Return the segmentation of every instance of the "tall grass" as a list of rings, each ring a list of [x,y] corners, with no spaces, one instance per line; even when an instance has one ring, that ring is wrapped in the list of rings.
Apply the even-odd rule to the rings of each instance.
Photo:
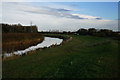
[[[36,44],[41,42],[45,39],[44,38],[40,33],[3,33],[2,35],[2,39],[3,43],[2,41],[3,45],[2,43],[2,49],[3,53],[6,52],[11,52],[17,50],[21,50],[33,45],[37,45]]]

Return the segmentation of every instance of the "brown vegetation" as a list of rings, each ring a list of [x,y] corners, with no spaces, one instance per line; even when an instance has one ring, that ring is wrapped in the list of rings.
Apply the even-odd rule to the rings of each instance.
[[[2,43],[2,49],[3,53],[6,52],[10,52],[18,50],[21,50],[29,47],[30,46],[35,45],[43,41],[44,39],[44,37],[39,33],[3,33],[2,35],[2,39],[3,43],[2,41],[3,45]]]

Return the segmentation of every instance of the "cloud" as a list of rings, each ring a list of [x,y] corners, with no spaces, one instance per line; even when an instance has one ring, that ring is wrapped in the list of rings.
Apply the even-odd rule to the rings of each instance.
[[[119,2],[119,0],[1,0],[4,2]]]
[[[55,10],[62,11],[66,11],[64,12],[68,11],[72,11],[67,9],[63,9],[59,8],[61,9],[57,9]]]
[[[96,18],[97,20],[101,20],[103,18]]]
[[[78,14],[72,14],[67,12],[72,10],[64,9],[59,9],[47,7],[38,7],[40,8],[37,8],[33,9],[35,8],[30,9],[26,9],[22,11],[32,13],[39,14],[43,14],[52,15],[58,17],[62,17],[76,19],[93,19],[100,20],[103,18],[91,16]]]
[[[38,7],[34,6],[30,6],[29,4],[19,3],[11,3],[7,4],[9,3],[4,3],[3,9],[5,6],[5,10],[6,9],[12,10],[11,9],[14,11],[22,11],[20,12],[24,11],[22,12],[27,12],[27,14],[32,14],[30,13],[39,14],[43,14],[50,15],[58,17],[62,17],[74,19],[93,19],[100,20],[103,18],[92,16],[80,14],[72,14],[69,12],[73,10],[62,8],[53,8],[49,7],[37,6]]]
[[[7,23],[14,24],[12,23],[16,24],[14,23],[20,23],[24,25],[29,25],[31,20],[32,22],[34,22],[32,23],[38,26],[39,31],[47,31],[52,30],[69,31],[74,31],[79,29],[80,28],[91,28],[93,27],[99,29],[103,28],[108,29],[117,30],[117,20],[106,20],[99,17],[86,15],[80,14],[73,14],[69,12],[73,10],[71,10],[66,8],[53,8],[46,6],[47,7],[39,6],[33,6],[28,3],[3,3],[3,9],[2,22]]]
[[[94,16],[85,15],[81,14],[71,14],[73,15],[81,17],[85,19],[94,19],[101,20],[102,18]]]

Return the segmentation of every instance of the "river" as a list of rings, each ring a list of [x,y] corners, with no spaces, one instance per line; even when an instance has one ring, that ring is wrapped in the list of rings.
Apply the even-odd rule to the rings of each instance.
[[[56,45],[54,44],[59,45],[61,42],[62,44],[63,39],[55,38],[49,37],[45,37],[43,42],[38,44],[34,46],[30,46],[30,47],[23,50],[19,50],[9,53],[4,53],[4,57],[9,57],[15,55],[19,55],[28,54],[26,53],[40,48],[48,47],[52,45]]]

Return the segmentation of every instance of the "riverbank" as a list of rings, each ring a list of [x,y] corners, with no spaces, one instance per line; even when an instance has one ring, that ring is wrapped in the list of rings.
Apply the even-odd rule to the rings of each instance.
[[[39,49],[33,52],[34,54],[29,55],[14,59],[13,60],[3,61],[3,78],[48,78],[46,79],[55,78],[118,78],[119,76],[118,74],[120,70],[119,71],[119,67],[118,60],[119,62],[118,54],[119,56],[118,49],[118,41],[107,38],[97,37],[89,36],[71,35],[62,35],[65,36],[69,36],[73,38],[69,41],[60,46],[56,47],[49,48],[45,48],[44,50]]]
[[[30,46],[35,45],[42,42],[44,40],[44,36],[39,33],[3,33],[2,36],[2,52],[5,53],[14,52],[12,51],[21,50],[27,48]]]
[[[43,50],[47,48],[51,48],[55,47],[60,46],[73,39],[71,38],[73,37],[68,36],[64,36],[52,34],[48,35],[47,34],[43,34],[44,36],[44,38],[52,38],[46,41],[46,39],[43,39],[45,40],[41,43],[36,44],[38,45],[32,46],[28,46],[30,47],[23,50],[19,50],[11,53],[7,53],[3,55],[3,60],[9,60],[19,58],[17,57],[28,55],[34,53],[38,50]],[[57,38],[57,41],[54,42],[54,40],[56,40]],[[62,42],[61,40],[62,38]]]

